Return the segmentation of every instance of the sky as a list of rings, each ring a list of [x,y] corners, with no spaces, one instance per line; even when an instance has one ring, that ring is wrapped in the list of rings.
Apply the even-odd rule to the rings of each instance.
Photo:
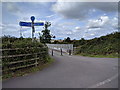
[[[32,33],[31,35],[32,30],[31,27],[20,27],[19,24],[20,21],[31,22],[30,16],[35,16],[35,22],[43,22],[47,21],[51,22],[51,26],[49,28],[51,32],[51,36],[52,35],[56,36],[56,39],[63,39],[67,37],[69,37],[72,39],[77,39],[77,40],[82,38],[87,39],[91,39],[102,36],[118,31],[118,3],[116,2],[66,2],[59,0],[54,1],[56,2],[2,2],[2,6],[0,3],[0,7],[2,7],[2,22],[0,22],[0,28],[2,28],[2,36],[4,35],[8,35],[18,37],[20,37],[20,32],[22,33],[23,37],[31,37]],[[43,26],[36,26],[35,29],[35,37],[37,37],[38,39],[39,33],[43,34],[42,33],[41,31],[44,29]]]

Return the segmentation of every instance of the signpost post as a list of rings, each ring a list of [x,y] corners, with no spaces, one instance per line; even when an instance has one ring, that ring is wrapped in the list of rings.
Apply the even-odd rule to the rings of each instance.
[[[36,17],[32,16],[31,17],[32,25],[31,23],[32,29],[32,43],[34,40],[34,31],[35,33],[34,22],[35,18]]]
[[[31,16],[31,21],[33,22],[24,22],[20,21],[19,24],[20,26],[31,27],[32,27],[32,43],[34,40],[35,27],[33,26],[44,26],[44,22],[34,22],[35,18],[34,16]]]

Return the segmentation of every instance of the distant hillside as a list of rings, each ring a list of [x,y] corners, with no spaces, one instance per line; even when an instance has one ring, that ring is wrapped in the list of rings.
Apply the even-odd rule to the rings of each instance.
[[[99,38],[95,38],[90,40],[86,40],[82,39],[84,40],[79,40],[79,43],[75,44],[77,43],[73,44],[79,48],[77,48],[77,52],[76,54],[86,55],[88,56],[101,55],[108,56],[117,57],[120,50],[119,48],[120,44],[120,32],[117,32],[110,34],[106,36],[103,36]]]

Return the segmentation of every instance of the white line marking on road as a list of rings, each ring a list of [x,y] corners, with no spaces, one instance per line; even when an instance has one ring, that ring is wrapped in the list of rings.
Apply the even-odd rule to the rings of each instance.
[[[118,76],[118,74],[117,74],[112,77],[99,83],[94,85],[88,88],[96,88],[103,85],[108,83],[117,78]]]

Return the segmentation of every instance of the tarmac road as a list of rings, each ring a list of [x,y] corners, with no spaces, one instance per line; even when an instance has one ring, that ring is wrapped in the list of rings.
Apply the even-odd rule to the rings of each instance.
[[[118,59],[116,58],[97,58],[78,56],[73,56],[75,55],[70,56],[66,54],[63,54],[63,56],[60,56],[60,52],[54,52],[54,56],[53,57],[55,60],[55,62],[48,67],[44,69],[41,71],[24,76],[14,78],[4,81],[3,82],[3,88],[118,88]]]

